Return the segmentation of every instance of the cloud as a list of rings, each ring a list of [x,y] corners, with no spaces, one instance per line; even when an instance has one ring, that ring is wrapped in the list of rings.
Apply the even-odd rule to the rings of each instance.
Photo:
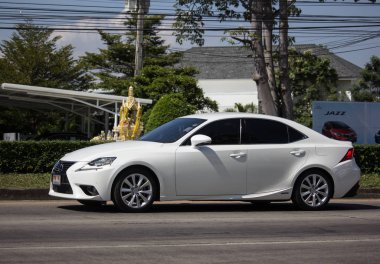
[[[86,52],[97,52],[99,48],[104,48],[104,44],[102,42],[99,34],[96,28],[106,28],[119,29],[123,30],[126,27],[122,24],[125,20],[125,15],[124,11],[114,17],[107,19],[85,19],[67,26],[62,26],[59,28],[67,29],[62,31],[55,31],[54,36],[58,35],[63,37],[59,40],[59,45],[67,45],[71,44],[74,48],[74,57],[78,58],[79,57],[85,55]],[[70,30],[71,29],[84,29],[82,30]],[[116,31],[117,33],[121,33],[120,31]]]

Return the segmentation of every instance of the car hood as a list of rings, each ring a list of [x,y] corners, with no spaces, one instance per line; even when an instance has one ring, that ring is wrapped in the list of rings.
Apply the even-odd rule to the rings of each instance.
[[[117,142],[101,144],[77,150],[73,152],[67,154],[60,160],[69,161],[84,161],[88,162],[101,157],[116,157],[122,153],[125,154],[126,151],[131,151],[135,152],[139,150],[145,150],[149,149],[158,148],[164,144],[160,143],[143,141],[125,141],[123,142]]]

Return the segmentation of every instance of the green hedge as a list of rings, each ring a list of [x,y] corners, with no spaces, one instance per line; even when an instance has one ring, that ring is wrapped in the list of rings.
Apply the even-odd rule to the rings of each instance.
[[[380,173],[380,145],[356,145],[354,146],[355,150],[355,158],[358,165],[361,169],[362,173]]]
[[[0,173],[35,173],[50,172],[54,164],[65,154],[81,148],[98,144],[102,142],[76,141],[25,141],[15,142],[0,141]]]
[[[50,172],[55,162],[61,158],[65,154],[81,148],[102,143],[103,142],[71,141],[30,141],[12,142],[0,141],[0,173],[37,173]],[[355,145],[355,155],[356,161],[363,173],[380,173],[380,145]]]

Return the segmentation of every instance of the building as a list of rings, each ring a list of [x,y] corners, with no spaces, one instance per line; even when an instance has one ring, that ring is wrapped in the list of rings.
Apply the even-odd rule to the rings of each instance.
[[[185,51],[180,66],[193,66],[201,72],[197,75],[199,85],[203,90],[205,95],[218,102],[219,106],[219,111],[223,111],[224,109],[233,107],[235,103],[239,103],[246,104],[251,103],[258,104],[256,83],[252,80],[253,66],[252,59],[252,51],[247,48],[235,46],[223,46],[219,47],[195,47]],[[342,100],[351,100],[351,95],[350,91],[353,85],[358,79],[360,75],[361,68],[342,58],[332,53],[325,47],[314,45],[296,45],[292,47],[301,52],[309,50],[314,54],[321,57],[329,59],[332,66],[336,69],[338,76],[337,88],[341,96]]]

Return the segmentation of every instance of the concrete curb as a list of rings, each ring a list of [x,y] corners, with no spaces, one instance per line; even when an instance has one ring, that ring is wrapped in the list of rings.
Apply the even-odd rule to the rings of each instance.
[[[48,195],[49,189],[0,189],[0,200],[61,200],[61,198],[52,197]],[[359,190],[358,195],[351,198],[380,198],[380,188],[363,188]]]
[[[52,197],[48,195],[49,189],[0,189],[0,200],[47,200],[60,199],[58,198]]]

